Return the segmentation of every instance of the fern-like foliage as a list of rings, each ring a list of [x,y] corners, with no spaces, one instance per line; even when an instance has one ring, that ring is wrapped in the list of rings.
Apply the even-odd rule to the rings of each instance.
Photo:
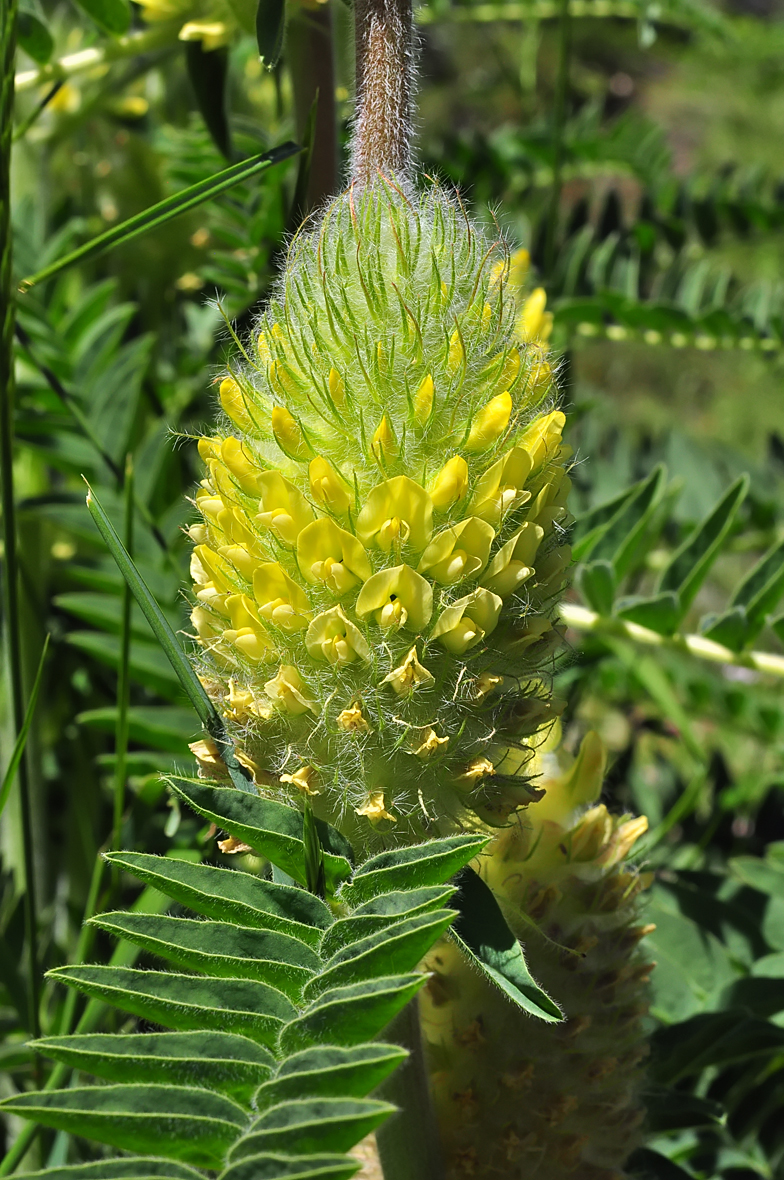
[[[110,853],[111,863],[200,916],[122,912],[100,914],[93,924],[182,970],[81,965],[55,969],[49,976],[167,1031],[106,1033],[45,1038],[36,1043],[40,1053],[102,1080],[102,1084],[26,1093],[4,1100],[4,1110],[135,1155],[29,1174],[56,1180],[84,1177],[191,1180],[204,1170],[225,1180],[348,1180],[359,1164],[345,1153],[390,1115],[395,1107],[368,1095],[403,1061],[407,1051],[375,1039],[428,979],[414,968],[456,917],[448,904],[457,889],[447,881],[484,847],[483,835],[461,835],[380,854],[353,869],[350,849],[339,832],[290,807],[230,788],[177,778],[170,785],[184,803],[284,869],[291,885],[228,869],[135,852]],[[322,890],[335,897],[331,903],[302,887],[315,860]]]

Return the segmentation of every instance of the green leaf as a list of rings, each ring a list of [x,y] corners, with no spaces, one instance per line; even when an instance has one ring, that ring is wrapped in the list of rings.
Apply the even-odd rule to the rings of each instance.
[[[200,729],[197,719],[192,709],[173,706],[156,705],[152,706],[132,706],[128,711],[128,731],[130,740],[146,747],[182,755],[186,745],[198,736]],[[113,706],[89,710],[76,715],[76,724],[107,733],[115,733],[119,710]]]
[[[0,789],[0,817],[4,810],[23,756],[30,728],[36,709],[50,637],[47,633],[42,649],[35,678],[29,696],[22,725],[16,737],[5,771]]]
[[[655,924],[655,929],[647,938],[652,958],[656,960],[656,969],[652,974],[652,1012],[657,1019],[667,1023],[682,1021],[700,1012],[717,1008],[724,987],[736,978],[726,949],[717,938],[679,911],[673,898],[665,891],[655,886],[646,907],[646,919]]]
[[[284,804],[245,793],[174,777],[170,782],[175,792],[199,814],[222,826],[235,837],[245,842],[302,885],[306,885],[306,866],[304,842],[304,823],[302,813]],[[350,847],[342,836],[322,821],[317,821],[317,827],[324,851],[324,862],[327,884],[332,890],[352,873],[348,855]]]
[[[220,1174],[219,1180],[349,1180],[360,1170],[361,1162],[352,1156],[331,1155],[284,1156],[265,1152],[250,1156],[231,1166]]]
[[[389,1104],[370,1099],[319,1098],[289,1101],[275,1106],[262,1113],[249,1130],[231,1149],[229,1156],[231,1162],[265,1151],[287,1151],[295,1154],[324,1151],[345,1152],[373,1131],[396,1109]]]
[[[661,575],[658,585],[658,591],[671,591],[676,594],[680,605],[681,615],[685,613],[695,596],[717,556],[732,526],[738,510],[748,491],[749,479],[744,475],[737,480],[704,520],[680,546]]]
[[[266,1152],[250,1156],[231,1166],[220,1174],[219,1180],[350,1180],[361,1167],[360,1161],[350,1156],[329,1155],[285,1156]]]
[[[749,640],[753,639],[765,623],[766,616],[774,610],[784,592],[784,540],[771,549],[753,568],[738,586],[732,597],[730,605],[734,607],[744,607],[750,626]]]
[[[263,983],[245,980],[223,980],[218,988],[213,981],[199,976],[105,966],[72,966],[53,969],[48,976],[135,1015],[170,1028],[183,1030],[204,1029],[230,1032],[245,1035],[269,1047],[274,1046],[281,1025],[296,1016],[296,1010],[281,992]]]
[[[615,611],[617,616],[662,635],[670,635],[674,633],[683,614],[678,596],[669,590],[649,597],[631,596],[618,600]]]
[[[731,873],[746,884],[759,891],[778,898],[784,898],[784,863],[779,863],[775,860],[749,856],[741,856],[728,859],[728,867]]]
[[[574,560],[579,561],[587,559],[600,539],[606,532],[610,524],[620,513],[624,507],[635,494],[637,484],[625,489],[614,497],[577,517],[573,529],[574,542],[572,548]]]
[[[647,1112],[646,1127],[650,1134],[657,1134],[693,1128],[713,1128],[723,1125],[726,1119],[726,1114],[721,1104],[712,1100],[676,1090],[656,1089],[647,1089],[643,1096]]]
[[[343,948],[336,953],[322,972],[307,983],[303,992],[303,1000],[313,999],[327,989],[344,986],[357,981],[393,974],[402,974],[413,969],[432,946],[446,931],[455,917],[453,909],[430,912],[400,921]]]
[[[231,135],[227,106],[229,58],[227,48],[205,49],[201,40],[184,41],[184,49],[187,72],[196,98],[197,105],[206,126],[218,150],[229,160],[232,156]]]
[[[148,1085],[107,1085],[21,1094],[0,1102],[2,1109],[76,1135],[97,1140],[128,1151],[153,1147],[160,1153],[201,1167],[216,1167],[248,1121],[246,1112],[225,1096],[195,1087]]]
[[[341,895],[351,906],[387,893],[403,889],[439,885],[448,880],[482,850],[488,840],[488,836],[462,835],[429,841],[425,844],[406,847],[384,852],[372,857],[357,868],[349,885],[343,887]]]
[[[126,0],[76,0],[79,7],[104,31],[115,36],[122,36],[128,31],[130,24],[130,8]]]
[[[428,980],[424,974],[409,975],[386,977],[335,989],[325,993],[298,1018],[289,1023],[281,1032],[280,1049],[287,1054],[324,1042],[340,1045],[350,1045],[372,1039],[380,1033]]]
[[[247,928],[224,922],[167,916],[114,912],[102,914],[90,920],[91,924],[175,964],[223,978],[264,980],[294,1000],[299,997],[304,986],[321,967],[320,957],[304,943],[287,935],[272,931]]]
[[[17,34],[19,45],[38,65],[45,65],[50,59],[54,49],[54,40],[47,27],[31,12],[21,8],[18,14]]]
[[[147,884],[154,886],[175,900],[206,916],[260,929],[274,929],[314,946],[319,944],[322,933],[333,921],[329,908],[319,899],[301,889],[274,884],[248,873],[140,853],[107,853],[109,863],[125,869]]]
[[[305,1050],[286,1059],[281,1065],[277,1075],[261,1085],[255,1097],[257,1108],[261,1110],[285,1100],[303,1097],[332,1096],[336,1094],[347,1097],[362,1097],[374,1090],[407,1056],[406,1050],[394,1045],[375,1043],[349,1047],[321,1046]]]
[[[380,930],[385,929],[398,920],[438,909],[447,904],[456,891],[456,887],[448,885],[405,891],[397,891],[372,900],[357,908],[351,916],[336,920],[325,933],[320,946],[322,957],[329,958],[342,948]]]
[[[664,466],[658,465],[647,478],[634,485],[619,497],[588,515],[595,521],[590,535],[593,539],[589,549],[584,545],[578,546],[579,554],[584,560],[590,553],[591,562],[602,560],[609,561],[618,581],[626,575],[636,556],[640,542],[657,507],[666,477]],[[610,514],[613,505],[618,505],[614,513]]]
[[[119,633],[122,625],[122,600],[120,595],[98,593],[87,591],[76,591],[57,595],[51,600],[55,606],[103,630]],[[134,634],[149,640],[150,630],[145,617],[136,606],[132,613],[132,629]],[[174,631],[182,626],[182,618],[180,612],[172,609],[166,610],[161,609]]]
[[[196,1032],[117,1034],[98,1033],[39,1039],[33,1044],[40,1053],[74,1068],[114,1082],[194,1085],[246,1098],[269,1077],[276,1060],[265,1048],[243,1036],[200,1030]]]
[[[133,679],[149,689],[170,700],[181,698],[181,688],[170,662],[157,644],[134,639],[131,646],[129,665]],[[119,668],[122,657],[122,645],[120,636],[97,631],[69,631],[66,635],[66,643],[115,670]]]
[[[34,1172],[15,1173],[16,1180],[203,1180],[203,1173],[190,1168],[184,1164],[145,1156],[137,1156],[132,1158],[102,1159],[84,1164],[57,1166]]]
[[[599,615],[608,616],[612,614],[613,603],[616,589],[616,581],[613,567],[609,561],[601,560],[579,566],[575,575],[575,582],[578,589],[588,603]]]
[[[784,1030],[766,1020],[750,1016],[736,1009],[712,1013],[702,1013],[684,1021],[658,1028],[654,1035],[653,1070],[657,1080],[673,1084],[686,1077],[699,1074],[705,1069],[713,1066],[724,1067],[752,1057],[778,1055],[784,1050]]]
[[[285,23],[285,0],[258,0],[255,24],[259,56],[266,67],[271,70],[276,66],[279,60],[282,48]]]
[[[178,215],[211,199],[235,185],[245,182],[264,170],[283,162],[301,150],[295,143],[287,142],[269,152],[241,162],[162,201],[107,231],[43,270],[23,280],[19,289],[25,291],[76,263],[97,257],[145,232],[159,227]]]
[[[472,964],[503,992],[517,1006],[549,1023],[563,1020],[563,1014],[555,1002],[538,986],[528,970],[520,943],[509,928],[492,891],[472,868],[465,867],[458,877],[459,890],[450,904],[459,914],[452,928],[451,936]]]
[[[223,723],[162,612],[99,502],[90,489],[87,499],[88,510],[159,643],[163,649],[181,685],[204,727],[217,743],[234,786],[243,793],[255,790],[234,755],[233,746],[226,735]]]
[[[626,1165],[626,1170],[631,1177],[638,1177],[642,1180],[693,1180],[693,1174],[666,1156],[649,1148],[639,1148],[633,1154]]]
[[[700,630],[705,637],[728,648],[734,652],[741,652],[751,638],[751,630],[745,608],[741,606],[736,606],[719,615],[713,614],[702,619],[700,623]]]

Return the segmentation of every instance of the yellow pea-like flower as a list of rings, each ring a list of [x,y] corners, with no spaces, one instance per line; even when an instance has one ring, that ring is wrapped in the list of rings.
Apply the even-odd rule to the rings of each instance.
[[[303,577],[310,583],[323,582],[333,594],[341,596],[371,576],[372,568],[365,549],[353,534],[341,528],[329,518],[320,518],[304,528],[297,538],[297,562]]]
[[[397,448],[395,436],[388,416],[384,414],[373,435],[371,443],[371,452],[379,462],[390,461],[394,458]]]
[[[233,377],[226,377],[221,383],[219,389],[219,396],[221,405],[224,411],[234,424],[245,432],[250,433],[254,432],[254,423],[248,408],[248,402],[240,386]]]
[[[240,439],[230,436],[222,440],[218,456],[214,456],[214,469],[211,465],[211,470],[218,470],[220,463],[227,468],[243,492],[250,496],[259,494],[259,477],[262,473],[261,469],[255,464]]]
[[[355,809],[356,814],[367,818],[374,825],[383,820],[397,822],[396,817],[386,808],[384,792],[378,791],[369,793],[365,801]]]
[[[339,513],[344,513],[349,507],[352,501],[352,489],[348,483],[324,457],[316,456],[309,464],[309,480],[311,493],[315,500],[332,510]]]
[[[486,589],[480,588],[453,603],[443,611],[431,633],[431,638],[436,639],[452,654],[461,655],[480,643],[494,630],[497,625],[503,603],[500,597]]]
[[[523,584],[534,574],[534,562],[538,548],[544,536],[544,530],[537,524],[526,522],[516,534],[500,549],[487,569],[482,579],[482,585],[503,598],[518,591]]]
[[[259,511],[255,519],[262,528],[269,529],[286,545],[293,546],[302,530],[315,519],[313,511],[300,491],[288,480],[276,471],[264,472],[259,478],[260,490]]]
[[[290,457],[301,461],[306,459],[312,454],[312,450],[303,435],[300,425],[286,407],[278,405],[273,408],[271,416],[271,425],[274,436],[281,450]]]
[[[465,497],[469,482],[469,471],[467,462],[461,455],[455,455],[445,464],[437,474],[430,490],[430,497],[434,507],[438,511],[446,511]]]
[[[362,711],[360,702],[355,700],[338,714],[336,718],[336,723],[339,729],[354,734],[366,734],[372,732],[372,728]]]
[[[396,476],[375,486],[368,496],[356,522],[357,536],[366,544],[373,542],[384,552],[398,550],[405,545],[415,552],[421,552],[425,547],[432,533],[433,506],[431,498],[421,486],[406,476]]]
[[[295,633],[307,627],[310,615],[310,603],[306,594],[298,584],[278,562],[260,563],[254,570],[252,580],[254,596],[260,617],[289,633]]]
[[[430,583],[407,565],[400,565],[379,572],[368,579],[360,591],[355,608],[358,617],[364,619],[371,615],[381,628],[404,628],[418,632],[429,623],[433,608],[433,591]]]
[[[317,712],[317,703],[310,695],[296,667],[289,665],[282,665],[275,677],[267,681],[264,685],[264,690],[274,705],[295,717],[310,711]]]
[[[481,451],[486,449],[500,438],[507,428],[510,419],[513,406],[511,394],[506,391],[491,399],[474,417],[468,437],[464,445],[465,449],[469,451]]]
[[[415,644],[409,651],[400,665],[394,669],[383,678],[382,684],[388,683],[398,696],[403,696],[410,694],[414,689],[432,684],[434,680],[432,673],[419,662]]]
[[[432,375],[427,374],[418,388],[413,401],[413,410],[416,421],[422,426],[426,424],[432,412],[434,397],[434,384]]]
[[[311,797],[319,795],[320,791],[314,785],[317,775],[315,768],[308,765],[300,768],[292,774],[285,774],[278,776],[281,783],[289,784],[295,787],[304,795]]]
[[[517,332],[524,341],[546,340],[552,325],[552,319],[547,319],[545,311],[546,303],[546,294],[544,288],[539,287],[525,300],[517,324]]]
[[[530,499],[531,494],[525,486],[533,465],[530,453],[523,446],[515,446],[481,475],[475,488],[467,510],[497,527],[508,512],[515,510]]]
[[[356,660],[367,661],[371,658],[370,647],[358,627],[347,617],[342,608],[338,605],[321,613],[314,618],[308,627],[305,637],[305,646],[312,657],[319,660],[325,660],[332,665],[343,665],[352,663]]]
[[[468,577],[477,575],[487,563],[495,532],[491,525],[477,517],[469,517],[438,534],[427,547],[417,568],[420,573],[426,573],[437,582],[446,585],[451,585]]]
[[[331,367],[328,376],[328,383],[329,395],[336,406],[341,407],[345,401],[346,395],[345,383],[339,372],[333,367]]]

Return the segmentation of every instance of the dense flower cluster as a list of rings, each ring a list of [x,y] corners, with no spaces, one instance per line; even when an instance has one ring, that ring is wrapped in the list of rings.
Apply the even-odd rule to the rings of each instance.
[[[220,381],[223,428],[199,444],[208,473],[194,499],[202,521],[193,526],[194,627],[203,652],[203,681],[230,723],[259,784],[312,798],[316,812],[337,821],[360,844],[393,828],[398,840],[480,819],[501,826],[518,807],[538,797],[526,769],[541,731],[559,714],[544,673],[559,636],[552,613],[569,561],[566,528],[569,450],[560,441],[564,415],[552,407],[553,377],[542,342],[550,330],[542,291],[521,298],[527,258],[485,238],[439,188],[411,200],[383,181],[361,194],[349,192],[331,203],[317,229],[294,239],[281,285],[258,323],[253,342]]]

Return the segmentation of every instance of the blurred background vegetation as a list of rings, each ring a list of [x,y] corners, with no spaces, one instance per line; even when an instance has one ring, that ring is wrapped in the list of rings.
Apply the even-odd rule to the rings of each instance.
[[[650,817],[645,859],[651,870],[652,1046],[649,1146],[633,1163],[639,1175],[773,1177],[784,1174],[784,763],[784,607],[784,281],[784,16],[774,0],[731,0],[723,7],[691,0],[525,0],[500,4],[436,1],[417,10],[421,54],[418,141],[423,170],[456,184],[473,213],[531,251],[529,287],[545,289],[573,449],[577,571],[565,613],[567,647],[554,667],[566,753],[593,727],[612,751],[607,800]],[[132,520],[137,564],[173,624],[187,632],[187,497],[200,477],[194,438],[215,416],[214,378],[283,264],[286,234],[344,177],[352,91],[351,9],[290,0],[282,55],[271,70],[261,65],[254,25],[271,61],[284,12],[277,0],[263,0],[258,14],[241,0],[24,0],[20,21],[12,179],[15,283],[37,274],[85,241],[233,163],[293,139],[308,149],[117,248],[27,286],[18,297],[15,485],[20,549],[22,651],[28,690],[49,634],[41,692],[27,747],[33,838],[25,841],[16,790],[3,795],[0,966],[0,1093],[28,1087],[39,1067],[22,1043],[35,1027],[56,1031],[108,1017],[68,1006],[60,989],[39,981],[48,967],[111,950],[79,932],[85,913],[135,899],[99,868],[98,851],[117,839],[126,847],[215,856],[212,834],[167,796],[159,771],[190,765],[187,744],[199,731],[172,671],[135,607],[125,630],[122,582],[85,509],[82,475],[94,485],[120,531]],[[90,1148],[48,1132],[31,1143],[28,1164],[83,1158]],[[24,921],[26,867],[36,886],[37,949],[30,974]],[[678,585],[671,560],[684,542],[700,569],[695,585]],[[8,694],[3,696],[3,762],[14,745]],[[130,695],[125,753],[124,668]]]

